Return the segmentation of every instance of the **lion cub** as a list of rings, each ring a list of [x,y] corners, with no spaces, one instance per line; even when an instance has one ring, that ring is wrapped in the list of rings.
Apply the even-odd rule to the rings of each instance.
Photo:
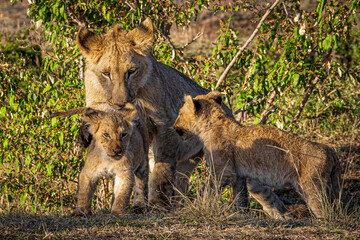
[[[280,199],[271,191],[270,187],[279,188],[291,185],[295,187],[301,194],[314,215],[319,218],[324,217],[323,205],[327,197],[337,198],[339,191],[339,184],[341,180],[341,170],[337,156],[330,148],[322,144],[310,142],[295,135],[276,128],[263,125],[244,127],[231,118],[226,117],[224,111],[220,105],[222,98],[219,92],[211,92],[206,95],[200,95],[194,98],[190,96],[185,96],[185,103],[181,109],[174,125],[179,134],[186,131],[199,135],[204,143],[204,149],[207,159],[212,159],[214,163],[210,164],[216,175],[222,182],[236,182],[239,177],[248,177],[248,189],[254,198],[261,203],[265,211],[273,218],[282,219],[290,218],[291,216]],[[234,195],[238,194],[235,187]]]
[[[129,206],[132,190],[135,184],[134,209],[145,208],[145,196],[147,195],[148,169],[148,158],[149,140],[146,127],[139,119],[134,120],[136,112],[132,104],[126,104],[124,109],[120,112],[109,113],[88,108],[77,108],[64,112],[57,112],[51,115],[51,117],[69,116],[74,114],[83,113],[83,117],[89,125],[89,130],[94,138],[89,148],[84,167],[81,172],[79,178],[79,188],[77,208],[74,212],[75,215],[87,214],[91,214],[91,206],[92,198],[98,182],[99,178],[104,176],[113,177],[114,186],[111,213],[116,216],[126,212],[126,210]]]

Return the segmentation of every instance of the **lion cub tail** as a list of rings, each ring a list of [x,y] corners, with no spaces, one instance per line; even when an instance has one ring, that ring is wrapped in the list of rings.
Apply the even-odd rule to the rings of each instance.
[[[89,109],[86,107],[79,107],[77,108],[71,109],[67,111],[61,112],[55,112],[50,115],[50,118],[66,117],[71,116],[77,114],[81,114],[85,113],[86,109]]]

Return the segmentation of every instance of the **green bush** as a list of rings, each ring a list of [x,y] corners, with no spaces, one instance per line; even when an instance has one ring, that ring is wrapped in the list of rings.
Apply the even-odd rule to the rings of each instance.
[[[0,135],[3,140],[0,146],[0,208],[8,210],[62,210],[64,206],[74,205],[77,177],[83,163],[84,150],[80,151],[75,147],[75,138],[80,121],[77,116],[64,119],[48,119],[53,111],[65,110],[84,105],[83,70],[84,62],[75,43],[75,36],[80,26],[85,26],[100,34],[106,33],[114,24],[120,25],[125,29],[132,29],[149,16],[156,27],[156,40],[153,46],[153,54],[159,60],[188,75],[202,86],[214,90],[220,74],[233,58],[243,43],[239,38],[240,32],[229,27],[235,13],[245,9],[258,22],[270,4],[263,1],[213,1],[207,0],[185,1],[147,1],[143,0],[129,1],[82,1],[38,0],[29,5],[29,16],[35,24],[30,29],[6,39],[1,35],[2,44],[0,48],[0,130]],[[292,0],[279,3],[265,21],[251,47],[245,50],[232,68],[225,81],[218,89],[224,94],[226,102],[235,112],[254,99],[258,100],[246,109],[247,118],[243,120],[250,124],[267,123],[296,131],[319,128],[324,131],[344,134],[351,129],[359,113],[359,30],[354,24],[357,20],[356,7],[359,1],[319,1],[314,10],[311,5],[305,8],[296,1]],[[215,14],[224,12],[228,19],[223,19],[217,43],[209,56],[184,55],[182,47],[175,48],[169,35],[171,26],[187,27],[196,20],[198,15],[204,9],[209,9]],[[308,90],[312,89],[302,111],[298,111]]]

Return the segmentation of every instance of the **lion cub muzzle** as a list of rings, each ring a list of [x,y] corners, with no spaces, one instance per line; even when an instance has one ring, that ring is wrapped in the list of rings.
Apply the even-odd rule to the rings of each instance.
[[[116,160],[120,160],[123,157],[124,153],[124,148],[123,150],[120,146],[119,148],[116,148],[112,149],[112,153],[107,155],[112,159]]]

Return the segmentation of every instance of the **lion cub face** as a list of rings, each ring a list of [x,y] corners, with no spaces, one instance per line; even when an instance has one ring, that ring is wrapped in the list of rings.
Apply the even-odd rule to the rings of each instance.
[[[100,36],[84,28],[80,29],[77,38],[77,45],[80,49],[81,53],[88,59],[87,69],[87,79],[91,79],[93,83],[101,86],[107,99],[99,99],[100,103],[105,101],[115,109],[120,108],[127,102],[133,102],[137,93],[138,89],[145,85],[152,67],[151,55],[150,53],[153,40],[153,26],[150,19],[147,19],[136,28],[129,32],[118,26],[113,27],[106,35]],[[91,98],[96,98],[100,96],[95,95]]]
[[[99,147],[103,149],[104,153],[110,158],[115,160],[119,160],[124,154],[129,145],[130,137],[132,133],[133,129],[133,125],[132,121],[135,115],[135,109],[133,108],[129,110],[124,114],[114,113],[110,113],[99,111],[89,108],[87,108],[84,114],[84,118],[90,125],[89,129],[95,139],[96,143]]]
[[[188,132],[198,135],[200,130],[204,128],[200,123],[199,119],[205,119],[210,120],[210,115],[217,113],[212,110],[212,106],[206,103],[209,101],[216,103],[214,105],[218,111],[225,114],[224,110],[221,107],[222,97],[220,93],[216,92],[211,92],[206,95],[197,95],[194,99],[189,95],[185,96],[185,102],[181,109],[179,110],[179,114],[174,124],[174,127],[178,134],[181,136]]]

